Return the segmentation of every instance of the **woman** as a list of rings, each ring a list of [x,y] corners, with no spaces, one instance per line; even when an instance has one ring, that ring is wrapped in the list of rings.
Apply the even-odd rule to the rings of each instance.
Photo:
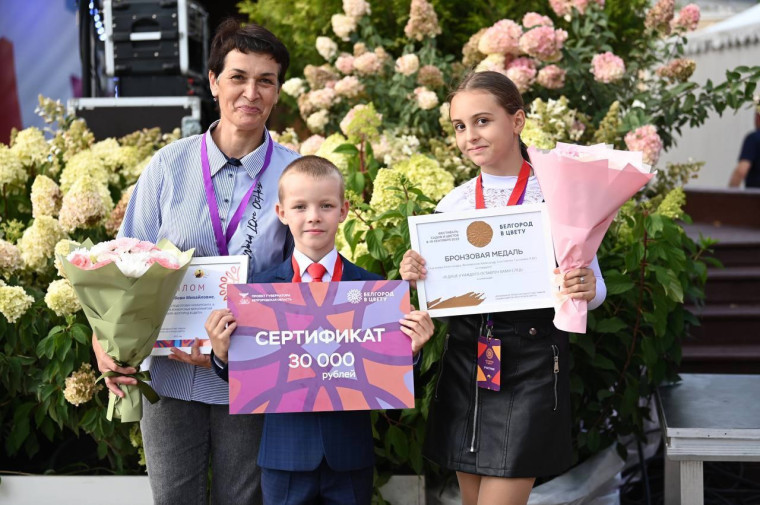
[[[568,370],[570,365],[568,334],[552,326],[553,309],[541,309],[451,317],[440,365],[440,372],[431,404],[424,450],[425,456],[439,465],[456,470],[464,505],[486,504],[525,505],[536,477],[560,474],[571,462],[571,426]],[[541,190],[530,166],[527,151],[519,136],[525,123],[524,106],[519,92],[511,80],[496,71],[468,74],[450,98],[450,115],[459,149],[481,168],[481,175],[452,190],[436,207],[439,212],[461,211],[543,201]],[[596,258],[590,267],[565,272],[561,289],[571,297],[588,300],[590,310],[600,305],[605,295],[604,282]],[[490,336],[501,341],[501,388],[498,392],[479,388],[476,379],[478,336]],[[407,251],[400,267],[401,278],[414,282],[425,277],[424,259],[415,251]]]
[[[286,242],[287,228],[279,222],[274,210],[280,173],[298,154],[272,141],[265,124],[277,100],[289,63],[288,50],[270,31],[254,24],[243,26],[231,18],[220,25],[213,40],[209,60],[209,80],[212,94],[220,109],[220,119],[204,134],[182,139],[159,150],[141,176],[130,200],[119,235],[155,242],[165,237],[183,250],[195,248],[195,256],[249,255],[249,272],[260,272],[282,262],[291,247]],[[150,480],[155,504],[205,504],[207,500],[208,463],[212,461],[211,500],[214,504],[240,504],[261,503],[260,472],[256,464],[263,416],[230,416],[228,412],[228,386],[210,368],[209,357],[199,353],[197,341],[191,355],[172,348],[173,356],[153,358],[151,366],[152,385],[162,398],[155,404],[145,403],[141,425]],[[135,372],[118,367],[92,339],[100,371]],[[137,382],[128,376],[105,379],[109,390],[122,397],[119,385]]]

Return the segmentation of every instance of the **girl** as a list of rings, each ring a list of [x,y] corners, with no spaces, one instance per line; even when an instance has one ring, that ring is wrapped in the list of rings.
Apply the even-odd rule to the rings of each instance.
[[[569,387],[569,349],[568,334],[553,327],[553,309],[540,309],[454,317],[450,320],[433,399],[431,403],[424,453],[433,462],[457,472],[463,505],[490,504],[525,505],[536,477],[560,474],[570,466],[572,450]],[[459,149],[481,169],[480,175],[456,188],[441,200],[436,210],[441,213],[544,201],[541,190],[529,164],[527,149],[519,138],[526,119],[521,95],[512,81],[498,72],[481,72],[467,75],[450,97],[450,115]],[[595,258],[590,267],[569,271],[563,276],[562,291],[573,298],[588,300],[590,310],[600,305],[607,291]],[[501,341],[501,391],[479,389],[476,379],[478,337],[489,335]],[[415,251],[407,251],[400,266],[401,277],[414,283],[426,275],[424,259]]]

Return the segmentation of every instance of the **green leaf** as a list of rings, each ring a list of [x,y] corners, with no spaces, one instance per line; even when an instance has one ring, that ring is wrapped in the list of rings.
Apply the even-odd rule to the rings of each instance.
[[[606,272],[604,278],[608,294],[612,295],[624,293],[632,289],[635,284],[628,276],[616,272],[607,274]]]
[[[73,325],[71,329],[71,333],[74,339],[78,342],[82,344],[86,345],[90,342],[91,336],[91,332],[89,332],[87,327],[84,325],[78,323]]]
[[[368,231],[365,238],[367,242],[368,251],[373,258],[381,261],[388,257],[388,253],[383,244],[384,233],[382,229],[376,228]]]
[[[600,333],[615,333],[624,329],[628,326],[624,321],[616,317],[612,317],[614,318],[605,319],[598,321],[594,330]]]
[[[676,275],[672,270],[657,266],[653,268],[658,282],[665,290],[665,292],[669,298],[679,303],[683,303],[683,288],[679,280]]]
[[[390,445],[396,453],[402,462],[407,460],[409,456],[409,448],[406,434],[397,426],[390,426],[386,435],[386,436],[390,443]]]
[[[349,143],[345,143],[340,145],[333,150],[334,153],[346,154],[351,155],[358,155],[359,151],[355,145]]]
[[[606,370],[617,370],[616,364],[608,358],[600,354],[596,354],[592,360],[594,367]]]

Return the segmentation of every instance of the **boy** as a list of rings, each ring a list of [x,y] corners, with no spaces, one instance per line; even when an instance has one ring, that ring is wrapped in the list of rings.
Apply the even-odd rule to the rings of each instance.
[[[374,459],[370,417],[369,411],[344,411],[266,415],[257,464],[262,467],[262,488],[265,504],[294,504],[323,503],[369,505],[372,496]],[[275,208],[280,220],[289,227],[295,246],[292,257],[273,269],[256,275],[250,282],[320,282],[382,279],[381,277],[356,266],[338,254],[334,243],[339,224],[346,219],[349,205],[344,196],[344,181],[338,169],[330,161],[314,156],[306,156],[293,161],[283,172],[279,181],[279,201]],[[206,323],[213,350],[212,361],[215,370],[224,380],[228,380],[227,366],[229,339],[237,326],[230,310],[218,310],[211,313]],[[413,311],[400,321],[402,330],[411,338],[412,351],[415,355],[433,334],[433,323],[427,312]]]

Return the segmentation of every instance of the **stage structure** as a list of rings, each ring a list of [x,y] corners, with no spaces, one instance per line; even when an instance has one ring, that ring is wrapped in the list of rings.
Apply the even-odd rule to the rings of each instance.
[[[206,75],[209,44],[208,14],[200,3],[190,0],[102,0],[103,25],[105,29],[103,65],[95,70],[113,79],[115,97],[88,96],[68,102],[68,111],[86,119],[90,128],[98,139],[126,134],[141,128],[159,127],[165,132],[181,126],[183,136],[201,132],[207,127],[214,112]]]

